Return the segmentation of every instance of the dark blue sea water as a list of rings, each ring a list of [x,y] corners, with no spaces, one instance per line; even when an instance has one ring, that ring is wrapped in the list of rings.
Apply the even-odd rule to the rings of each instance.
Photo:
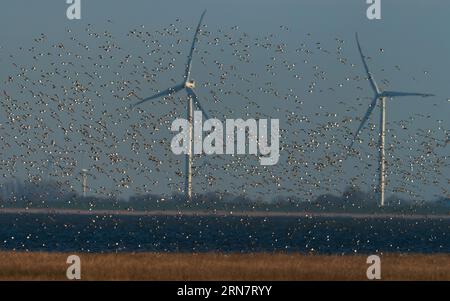
[[[166,216],[144,217],[127,216],[99,217],[76,215],[38,215],[0,214],[0,250],[115,252],[146,251],[169,252],[205,252],[209,251],[232,252],[272,252],[276,251],[291,252],[312,252],[334,254],[389,252],[450,253],[450,220],[360,219],[346,218],[246,217],[184,217]]]

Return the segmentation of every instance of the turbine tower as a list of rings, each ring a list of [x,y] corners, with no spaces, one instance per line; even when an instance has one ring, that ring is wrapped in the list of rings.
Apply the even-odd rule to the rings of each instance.
[[[194,35],[187,61],[183,82],[179,84],[149,97],[143,99],[138,97],[140,101],[132,106],[133,108],[146,102],[152,100],[162,97],[170,96],[182,90],[186,91],[188,97],[187,108],[187,118],[189,125],[189,131],[188,152],[185,159],[185,193],[188,200],[192,199],[192,173],[193,151],[193,106],[196,105],[203,113],[206,118],[209,119],[198,98],[194,91],[195,87],[195,81],[191,79],[192,59],[196,44],[198,40],[198,36],[204,16],[205,16],[206,10],[204,10],[201,16]]]
[[[370,105],[363,118],[359,127],[355,133],[349,149],[351,149],[358,135],[368,120],[378,101],[380,104],[380,124],[379,157],[379,184],[380,202],[380,206],[384,206],[385,202],[385,162],[386,164],[385,155],[385,139],[386,117],[386,103],[387,99],[392,99],[398,97],[416,96],[425,97],[435,96],[432,94],[408,92],[386,91],[381,91],[376,82],[369,69],[360,45],[358,35],[356,32],[356,40],[358,48],[363,64],[367,76],[371,87],[374,93],[374,97]]]
[[[88,188],[87,181],[87,174],[88,170],[87,169],[83,169],[81,170],[82,178],[82,187],[83,197],[86,197],[87,192]]]

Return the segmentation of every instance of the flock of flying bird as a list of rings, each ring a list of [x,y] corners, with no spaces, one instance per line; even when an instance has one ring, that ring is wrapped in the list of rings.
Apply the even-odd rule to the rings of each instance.
[[[150,193],[181,193],[185,190],[183,158],[172,154],[170,124],[176,118],[185,117],[184,103],[186,95],[167,93],[160,98],[152,98],[148,105],[130,106],[168,86],[175,86],[184,79],[179,76],[185,68],[186,50],[192,41],[192,28],[184,27],[178,18],[175,23],[163,29],[149,31],[143,26],[130,30],[125,36],[117,37],[107,30],[98,30],[92,25],[86,26],[83,32],[66,31],[68,39],[58,42],[43,34],[34,39],[32,45],[21,47],[3,59],[10,62],[13,69],[3,82],[0,127],[1,155],[0,168],[4,182],[20,177],[34,182],[50,179],[80,192],[84,168],[89,176],[89,193],[102,196]],[[198,46],[195,50],[196,89],[201,92],[196,98],[207,115],[223,120],[227,118],[279,118],[281,123],[280,162],[274,167],[260,166],[256,158],[245,156],[194,156],[192,167],[194,193],[213,191],[253,195],[258,198],[280,195],[294,195],[310,201],[320,193],[340,194],[345,186],[355,185],[368,190],[377,187],[378,127],[368,119],[369,132],[356,137],[355,132],[362,112],[370,103],[367,82],[370,78],[363,71],[360,58],[354,55],[355,44],[336,37],[334,46],[329,48],[308,33],[301,43],[293,45],[283,42],[277,34],[256,36],[243,32],[237,26],[212,32],[203,24],[199,29]],[[391,119],[387,131],[386,157],[388,192],[405,194],[414,199],[422,198],[422,186],[430,187],[437,196],[450,196],[449,183],[448,147],[450,134],[445,122],[426,114],[416,113],[403,120]],[[413,130],[417,121],[428,124],[429,128]],[[183,83],[191,98],[194,92]],[[389,86],[389,80],[383,79],[380,84]],[[279,32],[290,31],[287,27],[281,26]],[[349,147],[355,137],[358,145]],[[336,71],[326,71],[332,65]],[[359,95],[351,100],[350,95]],[[402,68],[395,66],[398,73]]]

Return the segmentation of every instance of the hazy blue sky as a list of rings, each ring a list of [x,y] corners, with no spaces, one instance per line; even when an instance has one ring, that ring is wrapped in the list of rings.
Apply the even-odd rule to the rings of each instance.
[[[193,29],[203,9],[209,9],[204,20],[206,34],[201,36],[194,62],[193,76],[199,84],[198,93],[205,107],[218,119],[254,117],[280,118],[283,142],[287,148],[282,150],[279,164],[270,168],[259,166],[257,159],[246,156],[219,159],[199,158],[195,164],[200,167],[194,181],[194,192],[217,190],[261,196],[294,194],[307,199],[324,192],[339,193],[352,181],[367,190],[377,182],[377,148],[367,145],[370,138],[376,139],[376,129],[365,129],[362,135],[361,156],[333,166],[317,167],[327,156],[343,152],[342,145],[346,145],[342,129],[331,130],[323,134],[310,132],[329,122],[336,122],[364,115],[372,95],[364,74],[353,36],[358,31],[372,71],[383,89],[433,93],[438,96],[429,99],[411,98],[393,100],[388,102],[388,155],[389,195],[404,189],[411,198],[427,199],[444,194],[449,185],[450,171],[448,160],[449,146],[434,146],[429,154],[423,142],[430,143],[430,138],[419,138],[420,133],[431,131],[430,137],[445,140],[450,128],[448,79],[450,44],[450,2],[437,0],[410,0],[382,1],[382,21],[371,21],[366,18],[367,5],[364,0],[350,0],[270,1],[266,0],[192,1],[150,1],[82,0],[82,20],[69,21],[66,17],[67,4],[62,0],[44,0],[38,1],[4,0],[0,12],[0,76],[2,88],[22,105],[16,112],[35,114],[43,107],[28,94],[20,94],[18,89],[17,68],[13,65],[52,71],[51,62],[61,63],[65,58],[43,57],[36,62],[28,49],[34,45],[36,53],[57,52],[51,45],[65,43],[64,53],[73,55],[84,52],[70,37],[90,46],[90,50],[72,67],[59,65],[61,70],[71,70],[73,79],[62,79],[56,84],[67,85],[77,79],[82,82],[90,81],[84,73],[98,71],[104,81],[139,80],[141,84],[134,83],[143,95],[149,95],[172,84],[171,78],[181,79]],[[91,94],[75,103],[74,112],[59,111],[51,100],[46,112],[41,113],[47,126],[56,130],[44,139],[41,130],[19,131],[16,124],[8,123],[8,103],[3,103],[4,110],[0,113],[1,135],[11,146],[3,149],[1,169],[5,178],[12,174],[20,178],[35,174],[44,175],[50,151],[54,165],[51,177],[66,181],[80,192],[79,175],[81,168],[88,168],[96,178],[90,180],[92,193],[105,194],[114,191],[122,196],[145,191],[168,193],[182,187],[182,180],[175,172],[183,170],[182,157],[173,156],[167,149],[172,135],[167,129],[174,116],[185,116],[182,99],[164,106],[161,101],[138,112],[120,114],[129,103],[113,97],[118,92],[99,81],[95,83],[101,95]],[[150,128],[139,128],[141,143],[139,153],[130,153],[133,142],[128,139],[136,125],[160,118],[165,122],[160,131],[155,132]],[[134,29],[155,34],[147,40],[158,40],[162,48],[148,57],[149,51],[156,50],[158,42],[148,46],[140,40],[126,35]],[[174,68],[162,72],[149,83],[142,81],[142,70],[169,65],[172,58]],[[61,122],[67,126],[72,123],[75,131],[69,135],[71,140],[65,140],[56,120],[49,117],[52,111],[58,112]],[[120,70],[116,66],[127,54],[131,54],[133,63],[139,64],[141,55],[145,60],[135,74],[131,66]],[[80,144],[81,136],[76,131],[83,128],[92,130],[90,144],[96,145],[97,155],[93,155],[91,145]],[[122,48],[108,53],[114,57],[98,60],[98,54],[106,56],[98,46],[107,44],[108,39]],[[27,155],[25,145],[49,144],[52,139],[68,153],[61,153],[58,147],[37,147]],[[89,25],[93,32],[103,33],[106,29],[114,38],[92,39],[85,30]],[[180,31],[175,36],[157,35],[172,24]],[[222,85],[219,79],[222,71],[217,68],[217,62],[223,63],[228,73]],[[254,46],[257,38],[261,44],[265,39],[272,44],[269,50]],[[286,118],[290,114],[310,121],[290,123]],[[110,165],[110,153],[117,153],[123,161]],[[261,87],[270,87],[279,92],[279,96],[257,90]],[[11,164],[13,154],[21,155],[26,162]],[[51,94],[50,87],[27,87]],[[239,55],[250,54],[251,62],[241,62]],[[33,41],[43,33],[48,39],[42,43]],[[259,105],[245,108],[248,101],[245,96]],[[346,125],[353,131],[358,127],[358,121]],[[106,134],[94,131],[100,122]],[[212,186],[207,184],[209,175],[217,179]],[[309,92],[309,84],[316,83],[314,94]],[[105,168],[104,173],[95,171],[96,164]],[[99,61],[97,66],[94,61],[85,59],[89,54]],[[276,53],[276,44],[284,48],[284,53]],[[378,123],[378,109],[370,122]],[[217,93],[219,99],[215,104],[212,100],[212,93]],[[16,76],[13,83],[4,82],[11,75]],[[36,119],[32,116],[27,124],[37,125]],[[339,55],[348,61],[345,65],[338,61]],[[319,79],[321,70],[326,73],[326,80]],[[267,65],[273,65],[273,74],[266,71]],[[291,95],[296,95],[302,104],[295,103]],[[213,45],[214,37],[220,37],[219,45]],[[296,49],[310,49],[312,53],[306,54]],[[145,149],[145,144],[154,144],[153,150]],[[116,185],[130,180],[128,187]],[[227,36],[238,44],[230,46]],[[335,54],[339,45],[343,47],[340,54]],[[294,70],[288,70],[288,64],[295,64]],[[294,145],[301,145],[302,154]],[[295,79],[294,74],[300,75],[302,80]],[[338,45],[336,38],[345,41]],[[281,96],[288,94],[288,101]],[[34,74],[36,81],[40,72]]]

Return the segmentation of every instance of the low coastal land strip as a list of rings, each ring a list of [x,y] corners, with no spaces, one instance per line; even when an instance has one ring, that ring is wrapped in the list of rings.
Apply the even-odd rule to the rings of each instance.
[[[369,264],[366,263],[367,255],[360,254],[350,255],[320,255],[293,253],[250,253],[246,254],[194,253],[82,253],[78,255],[81,261],[81,280],[245,280],[367,280],[366,273]],[[0,280],[66,280],[66,271],[69,266],[66,261],[70,253],[24,252],[0,252]],[[450,280],[450,254],[391,254],[380,254],[381,262],[381,280]]]
[[[229,216],[248,217],[296,217],[301,218],[322,217],[337,218],[341,217],[346,218],[364,219],[379,218],[383,219],[390,218],[417,219],[426,219],[449,220],[450,215],[442,214],[412,214],[390,213],[356,213],[334,212],[310,212],[302,211],[294,212],[272,211],[237,211],[215,210],[155,210],[149,211],[127,210],[88,210],[68,209],[20,208],[0,208],[0,214],[35,214],[58,215],[82,215],[105,216],[113,216],[117,215],[128,216],[210,216],[225,217]]]

